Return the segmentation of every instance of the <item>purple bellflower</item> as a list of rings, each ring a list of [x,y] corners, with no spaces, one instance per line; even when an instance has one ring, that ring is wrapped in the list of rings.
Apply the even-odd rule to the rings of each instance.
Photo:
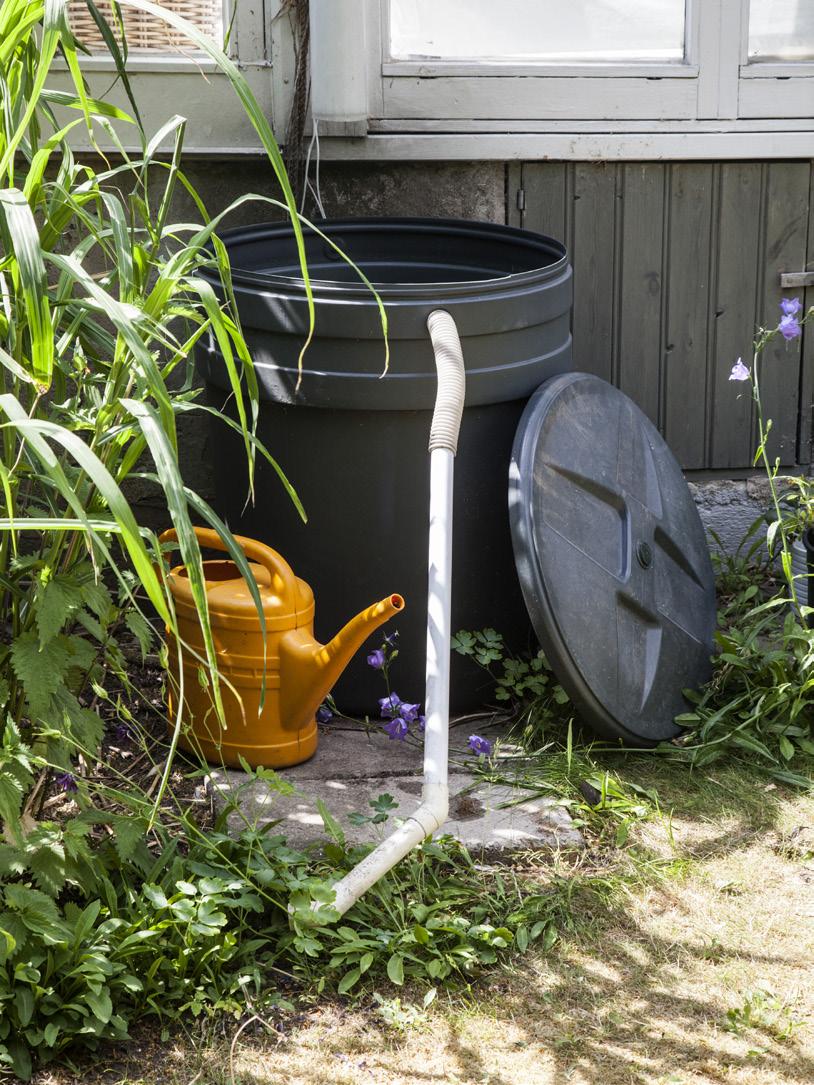
[[[381,649],[376,649],[367,656],[367,664],[374,669],[381,670],[384,666],[386,661],[384,651]]]
[[[744,364],[740,356],[732,369],[729,376],[729,381],[744,381],[749,379],[750,375],[750,371]]]
[[[384,718],[392,719],[401,714],[402,701],[396,692],[392,692],[385,697],[379,699],[380,715]]]
[[[798,337],[801,335],[801,326],[794,316],[789,314],[783,316],[777,328],[787,342]]]
[[[322,704],[318,709],[316,713],[317,721],[321,724],[325,724],[329,722],[334,718],[334,714],[330,708],[326,704]]]
[[[800,299],[796,297],[791,299],[783,298],[780,302],[780,307],[784,316],[791,316],[796,318],[802,309],[802,305]]]
[[[492,751],[492,743],[487,739],[474,734],[469,737],[468,745],[471,750],[477,754],[489,756]]]
[[[391,740],[398,740],[403,741],[407,736],[409,729],[409,725],[407,721],[398,716],[383,724],[383,729],[389,736]]]

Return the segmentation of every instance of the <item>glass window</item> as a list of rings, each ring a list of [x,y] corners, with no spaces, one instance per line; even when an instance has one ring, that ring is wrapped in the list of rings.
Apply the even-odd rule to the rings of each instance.
[[[785,60],[794,61],[814,59],[814,0],[751,0],[749,24],[749,44],[748,51],[750,61],[770,61]]]
[[[493,0],[391,0],[391,55],[394,59],[435,58],[452,60],[485,59],[563,63],[636,61],[681,61],[684,56],[685,26],[685,0],[567,0]],[[813,7],[814,0],[805,0]]]
[[[130,7],[120,7],[129,52],[173,54],[193,53],[197,51],[195,44],[188,37],[160,18]],[[162,6],[193,23],[201,32],[218,43],[222,42],[222,0],[155,0]],[[77,39],[90,49],[107,52],[104,42],[84,0],[69,0],[68,9],[70,25]],[[96,0],[96,6],[118,37],[117,26],[109,0]]]

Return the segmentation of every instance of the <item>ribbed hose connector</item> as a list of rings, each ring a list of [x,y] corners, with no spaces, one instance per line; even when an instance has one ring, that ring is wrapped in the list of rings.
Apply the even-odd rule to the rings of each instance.
[[[429,450],[446,449],[456,454],[465,396],[465,372],[461,344],[453,317],[447,311],[437,310],[429,314],[427,324],[434,351],[438,377],[438,386],[430,433]]]

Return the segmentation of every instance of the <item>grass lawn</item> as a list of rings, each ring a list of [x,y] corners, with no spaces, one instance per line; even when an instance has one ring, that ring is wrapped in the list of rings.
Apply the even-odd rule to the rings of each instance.
[[[421,990],[397,991],[379,983],[379,1000],[363,995],[356,1003],[303,997],[295,1013],[244,1028],[232,1020],[198,1035],[177,1035],[162,1043],[154,1033],[140,1033],[126,1048],[106,1048],[71,1072],[49,1068],[35,1076],[36,1085],[232,1085],[560,1085],[592,1085],[737,1083],[741,1085],[811,1085],[814,1072],[814,795],[789,791],[744,768],[714,766],[690,775],[684,768],[640,757],[611,759],[621,778],[658,791],[660,814],[636,823],[623,850],[593,839],[579,859],[563,857],[536,870],[542,883],[568,873],[575,887],[569,910],[574,924],[546,954],[535,948],[511,960],[510,968],[487,973],[468,990],[439,991],[435,1002],[424,1011]]]

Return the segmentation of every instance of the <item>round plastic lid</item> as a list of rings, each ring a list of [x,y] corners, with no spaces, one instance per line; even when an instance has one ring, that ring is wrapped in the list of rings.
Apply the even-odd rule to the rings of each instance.
[[[603,735],[642,745],[672,738],[682,730],[673,720],[690,707],[681,691],[702,685],[709,677],[716,612],[714,578],[703,526],[679,465],[655,427],[627,396],[599,378],[572,372],[546,381],[530,399],[516,433],[510,472],[509,500],[516,564],[531,621],[557,677],[574,702],[584,722]]]

